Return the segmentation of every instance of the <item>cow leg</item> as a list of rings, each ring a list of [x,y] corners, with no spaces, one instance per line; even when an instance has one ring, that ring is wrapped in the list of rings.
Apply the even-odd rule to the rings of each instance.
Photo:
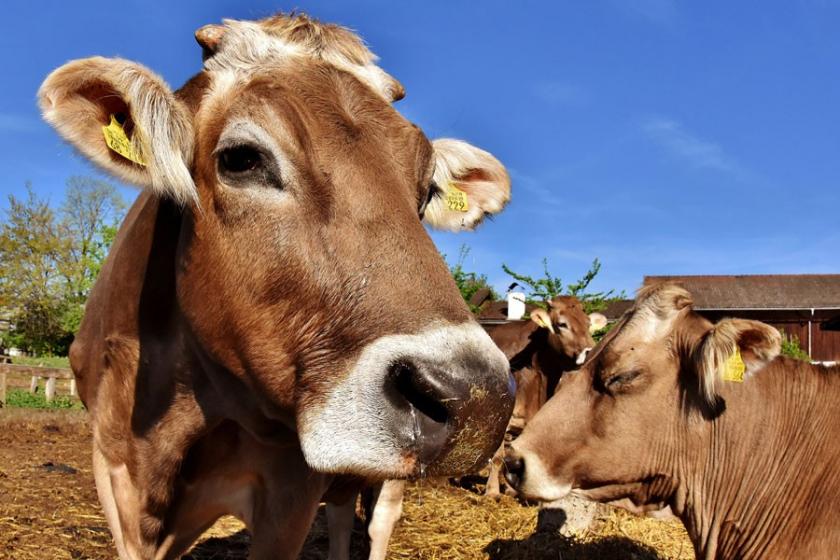
[[[98,496],[115,543],[118,555],[121,560],[133,560],[139,557],[136,541],[131,543],[131,553],[127,547],[123,529],[123,524],[120,518],[120,513],[115,496],[112,478],[111,469],[95,441],[93,447],[93,465],[94,477]]]
[[[384,482],[373,489],[373,495],[368,516],[368,533],[370,541],[370,549],[369,560],[384,560],[386,556],[389,542],[395,525],[401,516],[405,482],[401,480],[390,480]]]
[[[326,504],[326,513],[328,532],[329,547],[328,560],[349,560],[350,556],[350,548],[352,531],[355,519],[356,503],[357,494],[354,494],[352,498],[345,503],[340,505],[329,503]]]
[[[504,457],[504,441],[491,460],[487,482],[485,490],[485,496],[498,500],[500,497],[500,472]]]
[[[252,463],[260,463],[261,484],[254,494],[253,520],[251,524],[252,544],[249,558],[253,560],[292,560],[298,557],[316,515],[321,499],[329,485],[330,477],[312,471],[305,462],[302,452],[299,448],[285,447],[281,452],[266,450],[251,458]]]

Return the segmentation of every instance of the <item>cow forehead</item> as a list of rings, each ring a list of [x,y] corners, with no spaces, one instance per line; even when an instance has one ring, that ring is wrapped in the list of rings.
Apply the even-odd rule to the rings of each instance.
[[[274,64],[283,62],[298,64],[306,60],[316,60],[352,74],[379,96],[389,102],[402,96],[402,89],[398,82],[376,65],[376,57],[365,47],[360,38],[348,30],[334,25],[322,24],[303,16],[291,16],[279,15],[259,21],[224,20],[225,31],[218,50],[204,61],[205,70],[214,73],[234,73],[241,76],[254,73]]]
[[[394,164],[394,168],[428,175],[431,171],[433,148],[423,132],[349,73],[312,60],[302,60],[295,63],[287,61],[247,75],[225,72],[207,73],[206,88],[197,110],[196,121],[200,123],[199,130],[213,133],[201,135],[215,137],[233,120],[249,120],[266,129],[268,133],[281,138],[281,144],[307,150],[315,158],[321,153],[335,154],[342,151],[351,159],[363,154],[371,166],[377,161]],[[363,152],[358,151],[365,146],[371,148]]]

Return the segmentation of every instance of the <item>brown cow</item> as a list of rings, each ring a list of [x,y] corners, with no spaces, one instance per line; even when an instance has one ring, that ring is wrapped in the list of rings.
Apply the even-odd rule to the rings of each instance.
[[[473,228],[487,213],[499,212],[509,197],[509,178],[500,163],[488,153],[456,140],[430,141],[390,105],[403,94],[401,86],[379,68],[359,38],[343,28],[283,15],[256,22],[231,21],[196,32],[205,54],[204,69],[176,93],[144,66],[119,59],[92,58],[70,62],[49,75],[38,93],[44,116],[81,153],[114,175],[146,188],[127,215],[93,292],[70,356],[81,396],[92,416],[96,486],[121,559],[175,558],[221,515],[235,514],[252,529],[252,558],[296,558],[323,494],[336,473],[375,479],[411,477],[421,473],[463,473],[486,461],[499,444],[514,401],[507,361],[471,316],[421,221],[452,230]]]
[[[640,291],[635,306],[594,352],[580,371],[563,376],[556,393],[514,443],[508,461],[511,477],[525,495],[552,501],[571,491],[601,501],[629,498],[638,507],[669,505],[686,526],[699,559],[766,558],[837,558],[840,547],[840,520],[833,514],[840,506],[840,418],[835,407],[840,395],[840,367],[827,368],[778,356],[781,336],[773,327],[754,321],[727,318],[713,324],[693,311],[690,293],[673,285],[654,285]]]
[[[512,322],[486,328],[494,342],[506,354],[517,382],[516,401],[508,429],[509,437],[516,437],[552,394],[563,373],[577,368],[585,359],[587,354],[595,344],[591,334],[607,325],[606,317],[599,313],[585,314],[579,300],[573,296],[558,296],[547,302],[548,310],[537,309],[530,313],[531,321]],[[504,453],[504,443],[493,457],[485,494],[495,498],[500,495],[499,473]]]

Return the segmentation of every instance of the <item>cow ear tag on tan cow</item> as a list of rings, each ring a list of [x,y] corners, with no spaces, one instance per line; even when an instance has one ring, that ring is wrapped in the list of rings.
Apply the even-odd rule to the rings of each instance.
[[[461,212],[467,212],[469,209],[467,194],[456,187],[454,183],[449,183],[446,195],[446,201],[447,207],[451,210]]]
[[[736,347],[735,351],[727,360],[724,365],[724,372],[723,379],[726,381],[730,381],[742,383],[744,380],[745,365],[740,354],[740,350]]]
[[[111,113],[110,118],[110,123],[106,126],[102,127],[103,134],[107,145],[110,149],[129,160],[142,166],[146,166],[145,162],[138,150],[136,150],[127,136],[122,124],[118,121],[115,115]]]

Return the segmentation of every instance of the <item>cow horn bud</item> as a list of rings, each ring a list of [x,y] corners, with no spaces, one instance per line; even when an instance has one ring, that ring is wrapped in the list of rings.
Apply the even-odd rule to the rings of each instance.
[[[226,33],[226,29],[223,25],[209,24],[198,29],[195,33],[196,40],[205,52],[205,55],[212,55],[217,51],[222,39]]]

